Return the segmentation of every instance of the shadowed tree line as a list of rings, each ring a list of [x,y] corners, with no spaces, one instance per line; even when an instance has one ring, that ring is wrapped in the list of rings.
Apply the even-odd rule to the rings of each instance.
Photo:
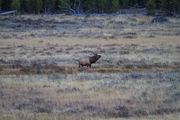
[[[48,14],[57,13],[77,14],[98,13],[112,13],[116,12],[121,9],[136,8],[146,8],[147,10],[147,14],[150,15],[155,15],[156,11],[160,11],[161,14],[166,15],[171,15],[169,16],[175,15],[180,13],[180,0],[0,0],[0,8],[2,11],[11,10],[17,10],[19,14],[28,13],[35,14],[44,13]]]

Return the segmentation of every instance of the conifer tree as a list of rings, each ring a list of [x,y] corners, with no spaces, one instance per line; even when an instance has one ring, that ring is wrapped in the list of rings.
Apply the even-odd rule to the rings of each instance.
[[[1,7],[3,11],[11,10],[11,4],[12,0],[1,0]]]
[[[131,0],[119,0],[119,1],[120,8],[124,8],[122,9],[127,8],[128,8],[129,4],[129,1]]]
[[[15,9],[21,12],[22,13],[33,13],[37,14],[41,12],[42,13],[56,13],[56,12],[76,14],[83,13],[112,13],[117,11],[120,9],[127,9],[131,7],[135,7],[135,6],[143,8],[145,7],[147,8],[147,12],[150,16],[155,14],[155,10],[161,10],[164,15],[173,15],[180,14],[180,0],[0,0],[0,10],[6,11],[10,10]]]
[[[111,10],[112,8],[111,12],[116,12],[119,8],[119,0],[112,0],[112,6]]]
[[[21,13],[28,13],[29,4],[28,6],[29,0],[20,0],[21,5],[20,3],[21,7],[20,8]]]
[[[2,0],[0,0],[0,9],[1,11],[2,4]]]
[[[20,0],[13,0],[11,4],[11,8],[17,10],[19,12],[21,5]]]
[[[150,15],[155,15],[155,6],[156,8],[155,4],[155,0],[148,0],[146,4],[147,14]]]
[[[177,4],[177,13],[180,14],[180,0],[176,0],[177,2],[176,6]]]
[[[27,4],[28,10],[30,13],[39,14],[42,8],[43,3],[42,0],[27,0]]]
[[[44,0],[43,3],[43,12],[45,12],[45,13],[54,11],[55,7],[55,0]]]

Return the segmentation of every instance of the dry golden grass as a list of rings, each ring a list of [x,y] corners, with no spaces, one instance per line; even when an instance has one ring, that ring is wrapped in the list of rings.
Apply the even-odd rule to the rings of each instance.
[[[140,117],[134,118],[135,117],[129,118],[107,118],[93,117],[89,117],[88,115],[85,117],[81,116],[77,117],[76,116],[67,114],[67,115],[50,114],[44,113],[20,113],[14,114],[11,113],[7,114],[0,114],[0,120],[17,120],[21,119],[28,120],[179,120],[179,116],[180,117],[178,114],[173,114],[160,116],[156,115],[158,116],[151,116],[139,118]]]
[[[179,96],[180,87],[179,82],[180,57],[179,50],[180,46],[179,31],[179,21],[170,17],[170,23],[160,24],[151,24],[151,17],[144,16],[140,17],[118,16],[93,16],[89,17],[63,16],[24,16],[16,16],[14,21],[19,20],[23,22],[32,19],[32,23],[40,21],[45,17],[49,26],[54,20],[58,23],[59,31],[54,31],[55,33],[45,36],[48,31],[50,34],[52,29],[49,30],[48,26],[42,25],[42,29],[33,28],[28,31],[24,31],[18,32],[14,29],[13,33],[3,32],[10,28],[3,27],[0,38],[0,59],[1,63],[0,72],[0,120],[73,120],[140,120],[179,120],[180,105]],[[90,69],[79,69],[77,64],[73,58],[85,56],[87,50],[92,51],[98,51],[102,56],[99,62]],[[34,62],[36,66],[50,62],[62,63],[59,65],[55,64],[51,64],[44,67],[40,67],[40,73],[38,67],[26,66],[24,65],[28,60]],[[59,34],[64,26],[67,27],[66,32]],[[91,26],[86,25],[85,21],[89,21],[93,22]],[[86,36],[91,32],[93,36]],[[15,60],[19,60],[15,66]],[[47,31],[43,29],[45,27],[47,27]],[[93,21],[99,22],[97,24]],[[44,63],[43,60],[48,61]]]
[[[179,86],[177,78],[179,72],[174,71],[170,72],[154,73],[150,73],[147,78],[148,73],[133,73],[109,74],[109,79],[102,79],[102,75],[108,76],[102,73],[91,74],[87,73],[79,73],[71,75],[67,75],[68,80],[64,78],[60,78],[64,75],[62,74],[55,74],[54,77],[51,75],[1,75],[0,81],[1,85],[0,92],[1,96],[0,103],[0,110],[2,111],[0,119],[10,119],[14,120],[19,119],[70,119],[100,119],[121,119],[125,119],[129,120],[138,119],[142,120],[157,119],[172,119],[176,120],[179,116],[179,102],[176,97],[178,97]],[[81,77],[85,75],[91,77],[97,76],[97,80],[89,80]],[[163,81],[161,81],[162,78],[167,76],[168,74],[169,78],[167,78]],[[124,77],[120,76],[124,74]],[[116,79],[110,78],[115,77]],[[171,81],[175,81],[172,83]]]
[[[113,73],[136,72],[153,72],[157,71],[160,72],[164,72],[179,69],[180,67],[180,65],[178,64],[176,65],[168,65],[160,66],[162,65],[157,66],[153,65],[143,65],[139,66],[131,65],[117,67],[113,66],[108,66],[110,67],[105,66],[101,66],[90,68],[78,68],[78,65],[70,66],[64,66],[48,67],[44,67],[40,69],[40,73],[37,69],[38,68],[28,67],[20,67],[14,68],[7,66],[3,66],[1,70],[0,71],[0,75],[11,75],[9,74],[15,75],[13,74],[18,75],[35,74],[50,74],[54,73],[67,74],[76,74],[83,71],[85,72],[94,73],[96,72],[101,73]]]
[[[108,40],[100,38],[96,39],[98,38],[91,39],[93,38],[84,38],[68,37],[64,37],[60,38],[56,37],[35,38],[28,38],[23,40],[15,39],[5,39],[7,40],[0,39],[0,45],[1,47],[12,46],[20,46],[18,45],[32,46],[36,47],[37,46],[42,47],[48,45],[46,44],[59,45],[71,45],[69,46],[78,45],[129,45],[133,44],[140,45],[148,46],[157,45],[163,45],[161,44],[167,45],[171,45],[176,46],[180,45],[180,43],[179,36],[167,36],[163,37],[163,36],[158,37],[158,36],[154,38],[148,38],[144,37],[134,38],[133,40],[131,39],[123,39],[125,38],[117,39],[108,39]],[[92,42],[89,42],[90,41]]]

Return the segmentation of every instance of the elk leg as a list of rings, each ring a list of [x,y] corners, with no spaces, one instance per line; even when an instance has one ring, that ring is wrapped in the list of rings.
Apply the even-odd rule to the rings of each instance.
[[[83,65],[79,64],[79,68],[83,67],[81,66]]]
[[[87,64],[87,67],[91,67],[91,64]]]

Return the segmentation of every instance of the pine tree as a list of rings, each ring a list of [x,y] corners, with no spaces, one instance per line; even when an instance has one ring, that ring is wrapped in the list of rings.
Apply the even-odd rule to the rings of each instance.
[[[180,14],[180,0],[176,0],[177,2],[177,13]]]
[[[153,15],[155,14],[155,10],[161,10],[164,15],[173,15],[180,14],[180,0],[0,0],[0,10],[6,11],[10,10],[15,9],[21,12],[22,13],[35,13],[37,14],[41,12],[44,13],[64,12],[69,13],[76,14],[80,12],[89,13],[107,13],[116,12],[119,8],[122,9],[127,9],[136,5],[138,5],[138,7],[146,7],[149,15]]]
[[[169,1],[169,9],[168,14],[170,15],[174,15],[176,12],[176,0],[173,0]]]
[[[59,3],[60,3],[59,7],[63,12],[68,13],[75,14],[79,11],[78,10],[76,2],[73,1],[75,0],[71,1],[73,0],[60,0]]]
[[[43,3],[42,0],[35,0],[34,2],[35,2],[35,12],[39,14],[42,8]],[[36,1],[36,2],[35,1]]]
[[[17,10],[19,12],[21,5],[20,0],[13,0],[11,4],[11,8]]]
[[[96,1],[97,0],[85,0],[83,1],[82,2],[82,7],[85,13],[88,13],[97,12],[96,4],[97,6]]]
[[[108,11],[107,4],[107,0],[97,0],[96,3],[96,8],[98,13],[103,13]]]
[[[148,2],[147,0],[146,7],[148,16],[149,15],[155,15],[155,8],[156,8],[155,4],[155,0],[149,0]]]
[[[2,4],[2,0],[0,0],[0,9],[1,11]]]
[[[115,11],[119,10],[119,0],[112,0],[112,6],[111,10],[112,8],[111,12],[117,12]]]
[[[0,0],[0,9],[1,11],[2,0]]]
[[[65,1],[66,0],[57,0],[59,7],[65,7],[66,4],[69,3],[69,0]]]
[[[3,11],[6,11],[11,10],[11,2],[13,1],[9,0],[1,0],[2,4],[1,2],[1,7]]]
[[[20,8],[22,9],[20,9],[21,13],[28,13],[29,11],[28,12],[29,8],[29,4],[28,6],[29,2],[29,0],[20,0],[21,6]]]
[[[161,11],[163,15],[167,15],[168,13],[168,5],[169,1],[167,0],[161,0]]]
[[[42,8],[43,3],[42,0],[29,0],[27,1],[28,5],[28,9],[30,10],[28,10],[30,13],[39,14]]]
[[[129,7],[129,1],[131,0],[119,0],[119,4],[120,8],[124,8],[122,9],[127,8]]]
[[[55,12],[60,12],[60,10],[61,10],[59,6],[61,6],[61,1],[63,0],[55,0],[54,6]]]

